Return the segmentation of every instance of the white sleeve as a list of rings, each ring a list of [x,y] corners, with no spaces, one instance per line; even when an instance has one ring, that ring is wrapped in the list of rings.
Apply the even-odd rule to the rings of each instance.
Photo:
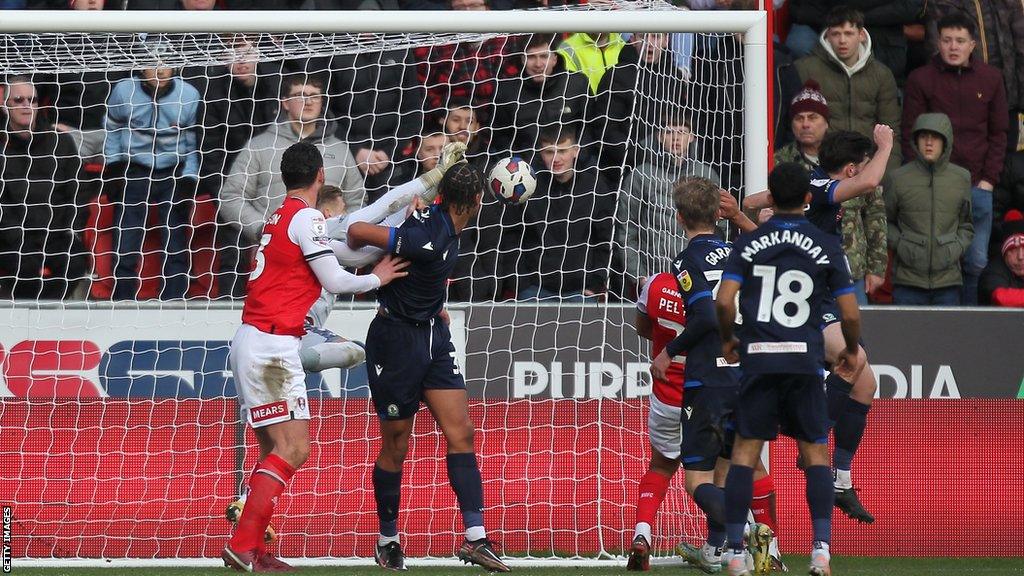
[[[380,286],[380,279],[374,275],[355,275],[344,270],[334,256],[334,252],[326,235],[326,226],[324,216],[318,211],[311,208],[304,208],[294,215],[288,229],[289,239],[299,246],[306,260],[324,289],[334,294],[367,292]]]
[[[648,310],[647,302],[649,297],[650,288],[654,281],[657,275],[651,275],[647,280],[641,290],[637,302],[637,308],[642,314],[647,314]]]

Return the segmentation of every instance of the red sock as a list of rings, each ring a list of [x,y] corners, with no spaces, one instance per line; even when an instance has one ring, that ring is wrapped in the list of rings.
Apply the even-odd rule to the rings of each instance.
[[[751,505],[751,511],[754,518],[755,522],[768,525],[773,531],[777,533],[777,522],[775,516],[775,491],[774,482],[770,474],[754,482],[753,487],[753,497]]]
[[[275,454],[269,454],[254,471],[249,481],[247,500],[237,527],[229,543],[232,549],[238,552],[245,552],[256,549],[262,546],[265,531],[270,522],[278,496],[282,493],[295,472],[295,468]]]
[[[666,495],[669,486],[670,478],[649,469],[640,481],[637,503],[636,523],[644,522],[654,527],[657,513]]]

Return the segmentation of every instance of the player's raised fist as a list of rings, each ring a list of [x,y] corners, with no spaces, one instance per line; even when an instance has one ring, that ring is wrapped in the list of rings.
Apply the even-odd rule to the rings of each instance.
[[[891,147],[893,144],[894,133],[892,128],[887,125],[881,124],[876,124],[873,131],[874,142],[879,148],[886,147]]]
[[[379,261],[374,268],[372,273],[380,279],[380,285],[383,286],[395,279],[409,275],[405,269],[410,263],[406,260],[389,255]]]

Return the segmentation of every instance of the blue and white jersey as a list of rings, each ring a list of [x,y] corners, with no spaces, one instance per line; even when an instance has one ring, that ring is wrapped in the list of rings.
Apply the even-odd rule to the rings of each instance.
[[[426,322],[436,317],[442,310],[446,297],[448,280],[453,272],[459,256],[459,238],[449,214],[437,204],[422,210],[416,211],[399,227],[391,228],[388,252],[410,261],[407,276],[393,281],[379,290],[378,301],[390,316],[412,322]]]
[[[822,171],[819,166],[812,171],[810,183],[811,201],[805,210],[805,215],[808,220],[824,232],[841,238],[841,227],[843,212],[842,204],[835,201],[834,195],[840,181],[832,179]]]
[[[743,322],[739,329],[741,365],[745,375],[773,373],[802,374],[818,374],[824,360],[824,344],[821,328],[822,304],[837,296],[853,292],[853,286],[838,237],[823,232],[801,215],[777,214],[756,230],[739,238],[726,265],[723,278],[741,283],[739,307]]]
[[[685,379],[684,388],[701,386],[733,386],[739,383],[739,372],[736,367],[726,364],[722,354],[722,342],[718,330],[714,307],[714,299],[728,257],[732,249],[730,244],[710,234],[696,235],[673,262],[672,270],[677,279],[684,304],[686,327],[680,335],[666,346],[667,353],[673,357],[682,353],[686,354]]]

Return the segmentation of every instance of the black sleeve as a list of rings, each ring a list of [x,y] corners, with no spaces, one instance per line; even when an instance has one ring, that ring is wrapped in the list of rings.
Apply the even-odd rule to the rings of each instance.
[[[693,348],[699,341],[709,333],[717,329],[717,321],[712,298],[701,298],[686,308],[686,325],[684,330],[670,342],[666,346],[665,350],[670,357],[678,355]]]
[[[417,137],[423,132],[424,117],[423,112],[426,95],[424,86],[420,84],[417,74],[417,63],[411,50],[406,50],[405,54],[402,83],[403,89],[402,97],[401,114],[397,137],[399,141],[398,149],[402,148],[405,142]]]

